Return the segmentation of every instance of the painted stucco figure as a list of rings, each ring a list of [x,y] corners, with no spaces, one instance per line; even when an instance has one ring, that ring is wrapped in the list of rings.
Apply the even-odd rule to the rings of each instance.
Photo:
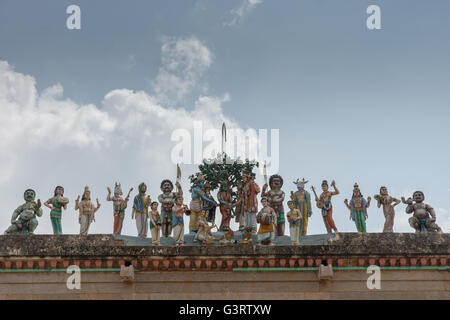
[[[216,205],[215,201],[211,203],[211,199],[206,196],[204,191],[205,181],[203,175],[199,174],[196,180],[193,184],[191,190],[190,214],[189,231],[192,234],[197,232],[199,228],[199,224],[200,216],[202,215],[202,211],[205,206],[205,204],[209,203],[212,205]],[[209,212],[207,210],[207,215]]]
[[[138,186],[139,194],[135,196],[133,204],[132,215],[132,219],[136,219],[136,224],[138,235],[138,237],[146,238],[149,224],[148,222],[149,208],[151,201],[150,196],[146,194],[147,190],[147,185],[143,182]]]
[[[244,218],[245,222],[244,224],[246,229],[250,230],[251,233],[257,233],[257,225],[256,216],[258,209],[257,195],[260,191],[259,187],[254,180],[254,179],[249,171],[244,170],[242,174],[244,183],[243,192],[243,204]]]
[[[215,217],[217,205],[218,205],[214,199],[211,193],[211,187],[209,183],[210,182],[205,182],[203,190],[204,190],[204,196],[203,200],[202,209],[208,212],[207,219],[208,222],[212,222],[215,223]]]
[[[219,191],[217,195],[217,199],[220,205],[220,210],[222,217],[220,226],[218,230],[226,232],[230,230],[230,225],[231,219],[234,215],[234,211],[233,209],[234,205],[232,201],[232,190],[229,181],[224,181],[221,185]]]
[[[394,208],[400,203],[400,200],[390,196],[386,187],[382,186],[380,189],[380,194],[374,196],[374,198],[377,202],[377,207],[379,208],[383,205],[383,211],[385,218],[385,223],[383,228],[383,232],[393,232],[395,212]]]
[[[184,195],[179,181],[176,181],[176,185],[177,191],[173,192],[174,187],[172,182],[167,179],[161,182],[160,188],[163,193],[158,196],[158,201],[160,202],[161,206],[162,233],[163,237],[168,237],[172,234],[173,223],[172,225],[174,214],[172,209],[174,205],[176,197]]]
[[[272,245],[275,238],[275,230],[277,223],[277,218],[278,214],[275,211],[269,204],[268,198],[263,197],[261,200],[263,207],[258,213],[256,219],[260,226],[258,233],[258,243],[266,245]]]
[[[285,198],[285,193],[280,189],[283,185],[283,179],[280,175],[277,174],[270,176],[269,181],[270,190],[267,191],[268,186],[266,182],[262,189],[261,196],[267,198],[270,207],[273,208],[277,215],[277,223],[275,232],[276,236],[284,236],[285,228],[285,215],[283,203]]]
[[[75,210],[79,210],[79,217],[78,221],[80,225],[80,235],[88,235],[89,228],[92,222],[95,222],[95,214],[98,210],[100,208],[100,204],[98,199],[96,199],[97,208],[91,200],[91,194],[90,190],[87,185],[84,190],[83,195],[80,203],[80,197],[79,195],[75,201]]]
[[[245,226],[244,208],[243,201],[243,181],[238,181],[237,186],[237,200],[234,204],[235,208],[235,222],[239,224],[239,230],[242,231],[244,230]]]
[[[149,215],[150,223],[150,228],[152,239],[152,245],[160,245],[160,238],[162,226],[161,217],[158,211],[158,202],[155,201],[151,203],[151,210]]]
[[[406,200],[402,196],[402,202],[407,205],[406,210],[405,210],[407,214],[413,214],[413,216],[408,219],[410,226],[415,229],[416,233],[427,232],[438,232],[442,233],[441,229],[436,223],[436,215],[434,209],[429,205],[423,202],[425,199],[423,191],[417,191],[413,193],[413,197]]]
[[[190,214],[188,206],[183,204],[183,200],[184,200],[182,196],[177,196],[175,199],[175,203],[172,208],[173,214],[172,227],[173,225],[173,237],[177,245],[179,246],[184,244],[184,214]]]
[[[300,211],[302,218],[299,223],[300,236],[306,236],[307,234],[308,221],[312,214],[311,197],[309,192],[305,190],[305,185],[309,182],[303,178],[302,180],[297,179],[294,183],[297,187],[298,190],[295,193],[291,191],[291,199],[293,202],[294,207]]]
[[[114,189],[114,194],[111,198],[111,190],[108,186],[107,191],[108,191],[107,200],[113,202],[113,215],[114,219],[113,226],[113,235],[120,235],[122,230],[125,213],[129,199],[130,194],[133,190],[133,188],[130,189],[125,199],[122,197],[123,195],[121,184],[116,182]]]
[[[54,196],[46,201],[44,204],[46,207],[50,208],[50,217],[52,225],[53,234],[62,234],[62,225],[61,221],[62,217],[62,209],[67,210],[67,204],[69,203],[69,199],[64,197],[64,188],[61,186],[57,186],[54,191]]]
[[[313,186],[311,188],[315,196],[316,204],[319,209],[321,209],[323,219],[326,229],[329,234],[333,232],[333,231],[337,234],[338,230],[332,217],[333,209],[331,201],[332,197],[339,194],[339,191],[336,186],[334,180],[330,183],[334,190],[333,192],[329,190],[328,182],[324,179],[321,186],[323,191],[319,197],[318,197]]]
[[[290,232],[291,244],[294,245],[299,245],[300,228],[303,217],[302,214],[299,209],[295,208],[294,203],[294,201],[290,200],[292,201],[288,201],[288,204],[289,210],[287,214],[287,219],[289,223]]]
[[[368,217],[367,209],[370,205],[371,199],[369,196],[367,200],[363,197],[360,191],[358,184],[355,183],[352,197],[349,203],[348,199],[343,200],[345,204],[350,211],[350,219],[354,221],[358,232],[366,232],[366,220]]]
[[[40,200],[34,201],[36,196],[35,191],[31,189],[27,189],[24,193],[24,197],[25,203],[20,206],[13,212],[11,220],[11,226],[5,231],[5,235],[14,234],[33,234],[38,225],[37,217],[41,217],[43,213]]]
[[[212,221],[211,225],[207,222],[208,211],[202,209],[201,214],[201,215],[198,222],[198,230],[194,238],[195,240],[200,242],[203,244],[211,244],[215,243],[215,240],[213,236],[212,231],[213,228],[217,228],[216,224]]]

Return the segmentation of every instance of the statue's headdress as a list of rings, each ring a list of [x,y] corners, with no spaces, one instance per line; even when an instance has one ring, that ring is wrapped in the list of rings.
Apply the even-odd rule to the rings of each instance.
[[[300,186],[303,187],[310,181],[304,179],[303,177],[302,180],[297,179],[297,180],[293,182],[298,188]]]
[[[116,182],[115,184],[114,193],[115,195],[119,195],[119,196],[123,195],[122,188],[121,189],[121,184]]]

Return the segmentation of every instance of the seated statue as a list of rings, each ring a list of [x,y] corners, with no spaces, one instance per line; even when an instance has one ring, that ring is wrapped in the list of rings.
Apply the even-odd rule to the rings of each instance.
[[[407,214],[413,213],[413,216],[408,220],[411,227],[413,227],[416,231],[416,233],[425,232],[442,232],[441,228],[436,224],[436,217],[434,209],[429,205],[423,202],[425,198],[423,192],[419,191],[415,191],[413,195],[413,199],[409,198],[406,200],[402,196],[402,203],[407,204],[406,211]]]
[[[13,213],[11,221],[11,225],[5,232],[6,235],[13,234],[32,234],[38,225],[37,216],[39,217],[43,214],[40,200],[34,201],[36,195],[35,190],[27,189],[24,194],[25,203],[17,208]]]

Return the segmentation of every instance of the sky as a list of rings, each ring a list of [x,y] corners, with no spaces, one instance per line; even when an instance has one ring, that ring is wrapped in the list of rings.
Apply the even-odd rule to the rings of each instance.
[[[322,180],[335,180],[341,194],[333,198],[335,223],[340,231],[353,233],[356,229],[343,202],[351,197],[354,182],[358,183],[364,196],[373,196],[384,185],[394,197],[410,197],[415,190],[423,190],[427,202],[435,208],[438,223],[446,233],[450,231],[450,153],[448,149],[450,108],[450,19],[450,1],[436,0],[431,3],[415,0],[381,1],[342,0],[304,1],[245,0],[125,1],[42,1],[0,0],[0,198],[2,202],[1,233],[9,226],[11,214],[23,201],[23,190],[32,187],[43,202],[51,197],[55,186],[63,185],[71,202],[62,220],[64,233],[78,233],[79,227],[73,201],[88,184],[94,199],[98,197],[102,205],[89,233],[112,233],[112,204],[106,202],[107,188],[121,181],[125,193],[132,186],[136,192],[139,182],[146,182],[152,199],[158,198],[160,181],[166,178],[175,179],[177,166],[170,157],[176,143],[170,138],[175,130],[184,129],[193,132],[194,122],[200,121],[205,129],[220,129],[223,121],[237,132],[279,129],[279,174],[283,176],[286,195],[295,189],[294,180],[304,178],[319,191]],[[373,204],[368,210],[368,232],[381,232],[384,221],[383,212]],[[68,30],[66,8],[74,3],[81,8],[81,30]],[[366,7],[374,4],[381,8],[381,30],[368,30]],[[395,232],[412,232],[402,203],[396,209]],[[319,209],[314,207],[308,234],[326,233]],[[188,176],[197,170],[196,164],[181,164],[183,189],[188,202]],[[48,209],[44,208],[36,233],[52,233]],[[136,235],[136,227],[128,208],[122,234]],[[264,178],[258,173],[257,182],[262,187]],[[218,210],[215,222],[221,223]]]

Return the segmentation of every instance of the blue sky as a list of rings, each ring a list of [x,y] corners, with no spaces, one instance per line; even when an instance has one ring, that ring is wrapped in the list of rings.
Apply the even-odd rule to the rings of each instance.
[[[13,127],[23,129],[1,131],[0,136],[11,154],[0,159],[3,168],[0,190],[6,197],[7,213],[0,219],[2,228],[6,229],[10,213],[20,203],[23,190],[29,186],[35,187],[42,198],[50,197],[55,184],[65,184],[68,195],[73,199],[88,183],[103,202],[98,221],[92,228],[92,232],[108,232],[112,228],[111,207],[104,201],[106,185],[118,180],[135,187],[143,180],[148,182],[153,199],[159,194],[159,181],[174,172],[173,166],[157,167],[169,161],[170,131],[178,120],[181,124],[203,115],[210,126],[218,126],[226,118],[234,127],[280,129],[280,173],[285,179],[285,191],[294,190],[293,180],[304,177],[319,190],[322,179],[335,179],[342,194],[334,199],[336,224],[341,231],[355,231],[342,200],[351,197],[353,183],[358,182],[365,197],[377,193],[381,185],[386,185],[394,197],[408,196],[418,189],[425,192],[427,202],[437,210],[438,223],[447,233],[450,228],[450,176],[448,168],[450,154],[447,148],[450,91],[450,26],[448,1],[316,1],[205,1],[17,1],[1,0],[0,5],[0,60],[8,63],[0,90],[3,113],[13,112],[10,120],[25,114],[44,114],[31,138],[29,128],[20,121]],[[161,88],[160,76],[172,71],[164,59],[176,57],[169,50],[183,39],[193,51],[188,69],[175,70],[187,92],[176,99],[172,88],[164,88],[164,100],[156,88]],[[126,115],[139,114],[142,99],[154,106],[153,111],[167,121],[168,125],[159,127],[143,114],[140,130],[118,129],[111,108],[120,104],[130,108]],[[79,4],[82,14],[82,30],[66,29],[66,7],[71,4]],[[372,4],[380,5],[382,30],[366,29],[366,8]],[[368,231],[379,232],[383,224],[382,211],[374,206],[369,209]],[[403,204],[397,208],[396,230],[410,232]],[[310,233],[322,233],[326,230],[316,208],[310,224]],[[68,232],[77,232],[76,215],[71,207],[63,224]],[[18,105],[40,100],[33,111],[17,107],[11,100],[19,100]],[[47,211],[37,232],[51,232]],[[61,101],[68,107],[56,120],[51,116]],[[124,233],[135,234],[134,222],[127,220]],[[23,85],[21,75],[31,75],[34,80]],[[77,120],[73,127],[65,122],[72,113]],[[182,168],[186,175],[196,167],[187,165]],[[54,125],[55,121],[66,124],[64,128]]]

